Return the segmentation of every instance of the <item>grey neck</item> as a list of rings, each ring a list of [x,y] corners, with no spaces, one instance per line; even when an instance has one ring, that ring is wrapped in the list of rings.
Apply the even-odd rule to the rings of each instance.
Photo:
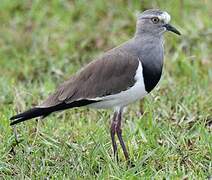
[[[154,55],[157,56],[156,61],[160,61],[162,63],[161,61],[163,61],[163,36],[154,36],[148,33],[143,33],[145,34],[136,35],[129,41],[125,44],[123,48],[126,48],[126,51],[141,58],[145,61],[149,61],[149,59],[145,59],[146,56]]]
[[[142,29],[137,29],[134,35],[134,39],[139,39],[137,40],[142,39],[143,41],[147,41],[154,40],[163,42],[163,32],[151,32],[151,33]]]
[[[135,35],[133,36],[138,37],[144,37],[148,36],[147,37],[149,36],[154,37],[161,38],[166,30],[165,29],[164,27],[152,29],[150,30],[147,28],[142,28],[142,24],[141,24],[138,22],[137,22]]]
[[[144,80],[145,84],[145,89],[146,87],[147,92],[149,92],[155,87],[159,80],[161,76],[163,64],[163,48],[163,37],[162,35],[158,36],[156,36],[146,32],[142,34],[138,33],[131,39],[125,43],[120,46],[119,48],[125,52],[127,52],[132,55],[137,56],[141,63],[142,63]]]

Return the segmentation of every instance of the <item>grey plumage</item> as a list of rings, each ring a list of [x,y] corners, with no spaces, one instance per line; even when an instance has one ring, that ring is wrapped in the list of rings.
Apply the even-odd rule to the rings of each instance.
[[[125,106],[137,100],[142,98],[152,90],[156,86],[160,79],[163,65],[163,35],[165,31],[171,31],[177,34],[181,33],[169,24],[170,16],[167,12],[151,9],[140,14],[137,19],[136,30],[134,37],[121,45],[105,53],[87,65],[81,70],[57,88],[57,90],[53,93],[44,101],[39,105],[27,111],[12,117],[11,125],[36,117],[45,117],[53,112],[75,107],[85,106],[87,105],[91,107],[110,107],[115,109],[111,127],[111,137],[114,151],[114,155],[117,155],[117,146],[115,140],[115,134],[117,134],[126,159],[129,158],[121,133],[121,127],[122,111]]]
[[[107,95],[115,94],[125,90],[131,87],[134,83],[134,78],[135,74],[138,64],[138,59],[140,60],[143,66],[145,66],[149,73],[148,75],[151,79],[151,83],[155,82],[153,86],[147,90],[151,91],[157,83],[160,78],[163,62],[163,38],[160,36],[151,36],[147,34],[144,39],[143,36],[137,36],[137,34],[133,38],[120,46],[109,51],[90,63],[83,69],[74,76],[60,86],[57,91],[41,104],[41,107],[47,107],[56,105],[62,102],[70,103],[79,99],[89,99],[97,97],[101,97]],[[158,79],[154,79],[157,75]]]
[[[137,57],[130,54],[125,51],[124,52],[120,46],[120,48],[111,50],[95,60],[88,64],[85,68],[80,71],[74,76],[60,86],[54,94],[50,95],[48,99],[43,102],[40,106],[43,107],[49,107],[54,106],[63,102],[67,103],[71,103],[78,100],[95,98],[118,93],[127,89],[134,85],[134,78],[135,74],[138,64]]]

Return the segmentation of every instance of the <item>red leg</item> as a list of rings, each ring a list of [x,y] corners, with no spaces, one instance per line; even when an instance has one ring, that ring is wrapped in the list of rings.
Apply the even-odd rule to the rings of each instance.
[[[129,155],[124,142],[122,136],[121,122],[122,118],[122,109],[120,109],[117,116],[117,119],[116,132],[121,146],[126,160],[129,161]]]
[[[117,146],[115,138],[116,129],[117,121],[116,121],[118,113],[116,112],[115,111],[112,119],[110,131],[112,143],[113,151],[114,155],[114,159],[115,157],[118,162],[118,157]]]

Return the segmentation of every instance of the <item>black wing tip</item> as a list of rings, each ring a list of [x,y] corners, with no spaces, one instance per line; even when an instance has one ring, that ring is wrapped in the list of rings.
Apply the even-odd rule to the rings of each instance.
[[[10,119],[10,121],[13,121],[11,122],[10,122],[10,126],[14,125],[20,122],[24,121],[25,118],[23,117],[21,117],[17,115],[16,116],[12,116]]]
[[[19,119],[17,114],[16,116],[9,117],[11,118],[9,120],[13,122],[10,122],[10,126],[17,124],[19,122],[20,118]]]
[[[11,121],[13,121],[9,124],[11,125],[14,125],[21,122],[37,117],[42,115],[42,113],[41,109],[37,108],[31,108],[33,109],[29,109],[29,110],[24,112],[11,117],[10,120]]]
[[[12,126],[16,124],[17,122],[16,121],[12,121],[10,124],[10,126]]]
[[[33,118],[40,117],[45,117],[52,113],[53,112],[63,110],[70,108],[84,106],[94,103],[98,102],[100,101],[89,100],[85,99],[83,100],[75,101],[69,104],[68,104],[64,102],[55,106],[43,108],[41,107],[37,107],[30,109],[29,110],[11,117],[10,119],[12,122],[10,124],[11,126],[16,124]]]
[[[17,119],[17,116],[14,116],[10,117],[10,119],[11,121]]]

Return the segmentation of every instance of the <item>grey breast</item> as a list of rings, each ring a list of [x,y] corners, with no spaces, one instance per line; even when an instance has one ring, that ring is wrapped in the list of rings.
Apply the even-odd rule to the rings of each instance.
[[[163,43],[163,38],[161,35],[160,37],[154,36],[143,36],[141,37],[136,37],[132,39],[127,43],[123,46],[123,49],[129,53],[134,55],[138,57],[142,64],[144,81],[146,91],[149,92],[156,86],[159,81],[161,77],[163,65],[164,52]]]

